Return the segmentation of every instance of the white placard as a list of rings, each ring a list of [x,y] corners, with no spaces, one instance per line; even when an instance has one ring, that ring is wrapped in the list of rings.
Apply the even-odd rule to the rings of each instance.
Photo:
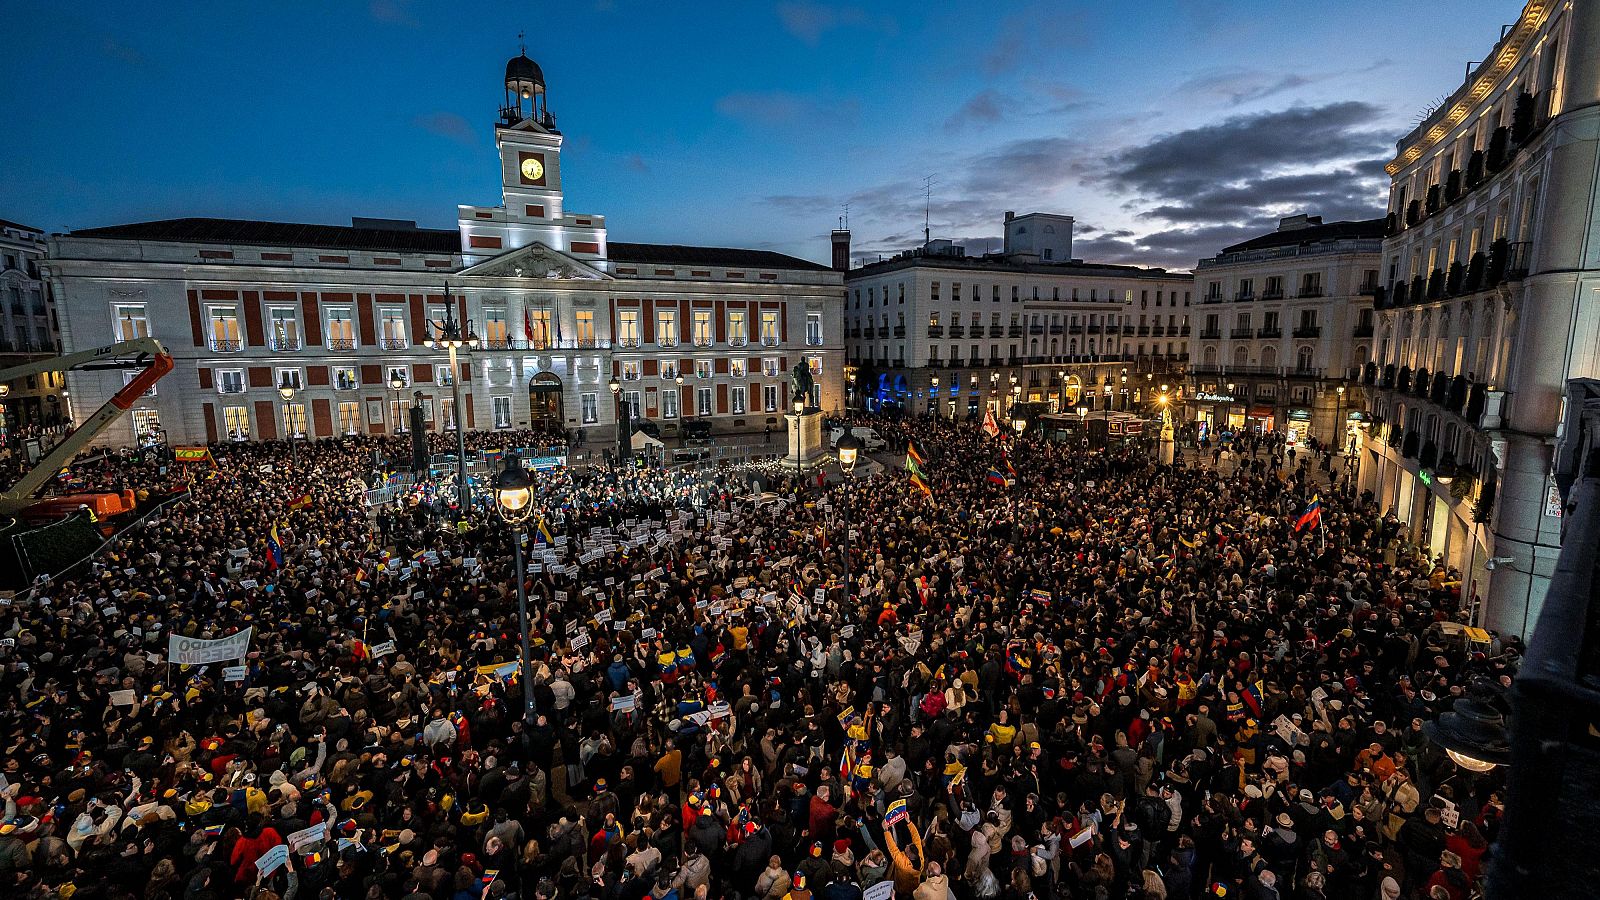
[[[327,829],[327,823],[323,822],[292,833],[286,838],[288,847],[294,852],[298,853],[303,851],[306,847],[326,839]]]
[[[269,875],[278,868],[284,866],[288,861],[290,851],[287,845],[279,844],[262,854],[254,863],[262,877]]]
[[[246,679],[247,673],[247,666],[238,666],[224,667],[222,671],[222,679],[225,683],[238,682],[242,682]]]
[[[216,640],[205,640],[174,635],[169,635],[168,659],[170,663],[197,665],[244,658],[247,653],[253,632],[253,625],[227,637]]]
[[[372,658],[381,658],[396,652],[396,645],[394,641],[385,641],[370,648]]]
[[[108,700],[111,705],[116,706],[132,706],[136,700],[136,692],[130,688],[126,690],[116,690],[108,693]]]

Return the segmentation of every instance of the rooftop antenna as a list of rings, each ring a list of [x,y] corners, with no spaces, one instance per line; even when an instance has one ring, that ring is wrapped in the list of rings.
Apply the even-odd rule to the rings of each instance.
[[[525,31],[519,30],[518,36],[519,42],[519,51],[524,55],[526,50],[525,39]]]
[[[850,206],[849,202],[845,202],[842,207],[843,213],[840,220],[841,226],[840,224],[841,230],[848,230],[848,215]]]
[[[923,182],[925,202],[925,221],[924,225],[925,239],[925,245],[931,241],[931,230],[930,226],[931,208],[931,189],[937,182],[936,178],[931,174],[924,177]]]

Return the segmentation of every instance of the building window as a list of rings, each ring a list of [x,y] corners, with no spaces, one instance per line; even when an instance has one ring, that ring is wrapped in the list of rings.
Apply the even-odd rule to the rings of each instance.
[[[664,380],[670,380],[678,378],[677,360],[661,360],[659,364],[660,366],[660,378]]]
[[[326,329],[327,333],[327,345],[329,350],[352,350],[356,348],[356,334],[351,309],[347,307],[330,307],[327,311]]]
[[[731,401],[731,410],[733,414],[738,415],[746,413],[746,404],[747,388],[742,385],[733,385],[730,391]]]
[[[708,387],[700,387],[696,389],[696,414],[701,417],[710,416],[712,413],[712,390]]]
[[[746,364],[746,360],[739,358],[730,359],[730,377],[743,378],[747,374]]]
[[[762,372],[764,376],[770,378],[777,377],[779,373],[779,360],[776,358],[762,358]]]
[[[509,347],[508,326],[505,309],[502,307],[484,308],[485,325],[483,337],[486,347],[504,349]]]
[[[399,350],[409,347],[406,335],[405,312],[401,309],[391,307],[380,309],[380,346],[386,350]]]
[[[301,390],[303,386],[303,380],[300,368],[278,368],[276,372],[275,384],[279,388],[287,387],[295,390]]]
[[[307,434],[305,405],[301,403],[291,403],[286,406],[284,422],[286,433],[295,437],[303,437]]]
[[[442,418],[442,425],[445,430],[453,430],[457,425],[456,420],[454,398],[446,396],[440,399],[440,407]]]
[[[618,321],[618,346],[626,348],[634,348],[640,346],[640,335],[639,310],[625,309],[617,311]]]
[[[233,369],[229,370],[216,370],[216,377],[218,393],[229,394],[243,393],[245,389],[244,371],[240,369]]]
[[[643,418],[644,412],[640,391],[634,390],[621,393],[622,402],[629,412],[630,418],[636,419]]]
[[[114,340],[119,341],[127,341],[150,336],[145,303],[136,304],[113,304],[114,328]]]
[[[594,348],[596,344],[594,314],[593,310],[579,310],[575,312],[577,347],[582,348]]]
[[[341,433],[347,435],[354,435],[358,433],[361,427],[360,417],[361,413],[359,401],[340,401],[338,405],[339,428]]]
[[[436,383],[441,386],[453,386],[455,379],[455,374],[447,362],[433,365]]]
[[[677,323],[676,309],[657,309],[657,318],[656,337],[659,347],[674,347],[678,345],[679,339]]]
[[[401,388],[410,386],[410,374],[409,367],[405,366],[388,366],[387,376],[385,382],[386,387],[394,385],[398,381]]]
[[[713,366],[711,360],[695,360],[695,377],[705,379],[712,377],[713,371]]]
[[[525,325],[531,327],[530,349],[539,350],[550,348],[551,322],[551,312],[547,309],[527,310]]]
[[[598,422],[597,403],[597,395],[593,393],[582,393],[580,397],[581,420],[583,424],[594,424]]]
[[[228,306],[226,307],[211,307],[209,311],[210,331],[210,349],[216,352],[235,352],[243,349],[236,307]]]
[[[492,398],[492,411],[493,427],[497,429],[507,429],[512,427],[512,402],[510,396],[497,396]]]
[[[747,312],[743,310],[733,310],[728,313],[728,343],[734,347],[746,346],[748,342],[748,331]]]
[[[664,390],[661,394],[661,415],[667,419],[676,419],[679,414],[679,393],[676,387],[671,387]]]
[[[819,311],[814,313],[807,313],[806,332],[806,342],[808,346],[819,346],[823,345],[822,320],[822,315]]]
[[[636,381],[640,379],[641,375],[641,362],[638,360],[626,360],[621,362],[620,371],[622,381]]]
[[[356,369],[350,366],[334,366],[332,372],[332,379],[334,388],[341,391],[356,390],[359,386]]]
[[[224,428],[230,440],[239,441],[248,440],[251,433],[250,422],[247,407],[239,406],[224,407]]]
[[[763,395],[763,407],[766,412],[774,412],[778,410],[779,388],[776,384],[769,383],[763,385],[762,389]]]
[[[271,349],[278,352],[295,351],[300,349],[300,341],[297,310],[291,307],[271,307],[268,311],[268,320]]]
[[[764,346],[777,346],[779,341],[779,313],[775,310],[761,310],[760,332],[761,342]]]
[[[692,339],[695,346],[704,347],[710,346],[713,342],[712,310],[694,310],[692,314]]]

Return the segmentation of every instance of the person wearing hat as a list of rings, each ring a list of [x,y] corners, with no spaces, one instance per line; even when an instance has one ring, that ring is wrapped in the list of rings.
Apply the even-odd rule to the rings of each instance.
[[[783,900],[789,895],[793,882],[793,877],[784,866],[780,856],[774,854],[768,859],[766,868],[761,872],[755,884],[755,893],[762,900]]]

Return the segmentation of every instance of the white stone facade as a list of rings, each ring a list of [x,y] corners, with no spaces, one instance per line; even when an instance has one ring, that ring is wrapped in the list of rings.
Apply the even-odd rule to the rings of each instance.
[[[1483,62],[1435,113],[1397,144],[1397,157],[1386,166],[1392,178],[1375,362],[1362,373],[1371,390],[1373,426],[1364,447],[1362,481],[1417,539],[1462,572],[1477,622],[1503,633],[1527,636],[1534,626],[1559,550],[1562,522],[1550,472],[1568,378],[1600,376],[1600,50],[1600,0],[1531,1]]]

